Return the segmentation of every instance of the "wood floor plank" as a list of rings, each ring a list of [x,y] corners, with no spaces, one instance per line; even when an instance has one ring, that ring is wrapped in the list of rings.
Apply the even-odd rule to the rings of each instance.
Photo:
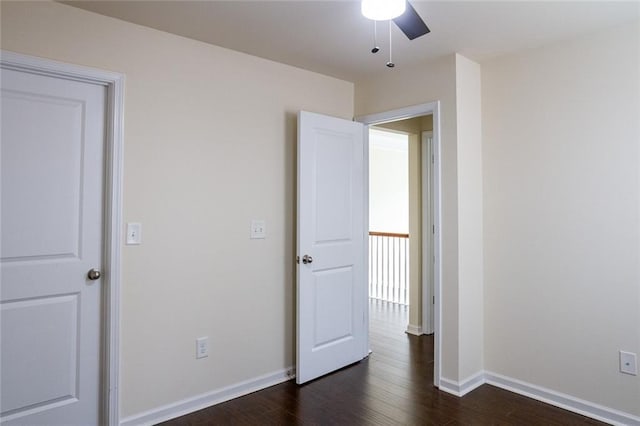
[[[372,353],[367,359],[301,386],[290,381],[165,422],[164,426],[247,425],[422,425],[506,425],[511,426],[604,425],[600,422],[488,385],[483,385],[461,398],[439,391],[433,384],[433,336],[413,336],[405,333],[408,319],[407,306],[372,300],[370,304],[370,341]]]

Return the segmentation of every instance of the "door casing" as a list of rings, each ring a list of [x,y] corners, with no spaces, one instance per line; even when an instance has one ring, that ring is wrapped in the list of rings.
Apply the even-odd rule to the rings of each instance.
[[[124,75],[92,68],[68,64],[41,58],[0,50],[0,68],[95,84],[105,86],[107,92],[105,149],[104,240],[104,286],[103,293],[104,307],[102,321],[104,339],[103,343],[101,383],[101,424],[119,425],[119,371],[120,311],[121,254],[122,194]]]
[[[433,249],[434,245],[433,237],[435,226],[432,231],[433,219],[433,163],[435,163],[435,156],[433,152],[433,131],[423,131],[420,136],[422,149],[421,168],[422,178],[421,182],[422,204],[421,208],[422,224],[422,256],[421,260],[422,264],[422,275],[421,279],[422,287],[422,321],[421,328],[424,334],[432,334],[434,331],[433,309],[434,303],[433,285],[434,251]]]
[[[440,129],[440,100],[427,103],[415,105],[379,113],[354,117],[354,120],[362,123],[368,126],[407,119],[425,115],[433,115],[433,154],[434,158],[433,165],[433,216],[434,230],[433,239],[434,261],[433,276],[434,290],[433,294],[434,300],[434,374],[434,386],[439,387],[441,376],[441,343],[442,339],[441,326],[441,279],[442,271],[441,254],[442,250],[441,227],[441,164]],[[365,157],[364,162],[365,182],[369,182],[369,171],[368,167],[369,155],[368,132],[365,130]],[[425,293],[429,293],[425,287],[429,280],[422,279],[423,300],[421,309],[424,325],[425,311]],[[365,229],[368,229],[369,206],[368,193],[368,188],[365,192]],[[427,213],[423,209],[422,216],[423,222],[427,222]],[[368,252],[368,238],[365,244],[365,253]],[[368,263],[368,257],[365,257],[364,261]],[[367,335],[366,343],[369,344]],[[368,270],[368,264],[364,267]],[[423,198],[425,192],[423,187]],[[368,308],[365,313],[368,315]]]

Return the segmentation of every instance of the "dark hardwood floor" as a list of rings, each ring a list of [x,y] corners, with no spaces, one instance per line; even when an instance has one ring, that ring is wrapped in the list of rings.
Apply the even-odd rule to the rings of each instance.
[[[373,353],[365,360],[300,387],[291,381],[163,423],[167,426],[200,425],[505,425],[594,425],[602,423],[486,384],[461,398],[444,393],[433,387],[433,336],[412,336],[404,333],[407,322],[407,307],[372,300],[370,304],[370,340]]]

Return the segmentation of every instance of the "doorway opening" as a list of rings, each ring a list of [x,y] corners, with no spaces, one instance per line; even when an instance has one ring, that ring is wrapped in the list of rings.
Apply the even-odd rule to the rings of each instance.
[[[409,304],[409,274],[410,270],[409,255],[409,135],[403,132],[390,131],[383,128],[373,127],[369,131],[369,269],[368,290],[371,301],[396,304],[406,308]]]
[[[398,305],[388,305],[389,310],[402,309],[406,311],[406,332],[414,335],[433,334],[433,296],[432,261],[433,255],[431,232],[433,226],[431,176],[431,145],[433,130],[433,115],[430,114],[371,126],[369,132],[369,298]]]
[[[394,340],[393,351],[407,343],[403,334],[408,328],[411,297],[410,291],[411,267],[410,259],[409,226],[410,206],[409,133],[386,128],[384,125],[369,128],[369,206],[368,261],[369,323],[369,331],[372,337],[371,348],[379,354],[383,349],[379,341],[381,335]]]
[[[418,336],[430,335],[434,365],[433,384],[439,387],[440,369],[440,277],[441,271],[440,204],[439,109],[439,101],[356,118],[369,127],[369,140],[367,157],[370,162],[369,176],[370,182],[368,208],[376,209],[376,174],[375,166],[371,162],[378,154],[374,145],[375,132],[379,131],[403,134],[407,136],[407,169],[409,185],[408,194],[408,280],[407,293],[408,311],[405,319],[401,319],[406,325],[407,334]],[[380,325],[381,314],[380,307],[369,303],[371,344],[375,340],[374,327]],[[376,213],[370,211],[370,230],[374,231]],[[369,235],[369,256],[376,251]],[[398,318],[397,313],[389,312],[390,317],[395,317],[396,325]],[[368,259],[371,280],[371,259]]]

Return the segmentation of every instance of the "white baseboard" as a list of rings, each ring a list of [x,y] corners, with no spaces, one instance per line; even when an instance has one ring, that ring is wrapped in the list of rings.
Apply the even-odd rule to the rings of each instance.
[[[440,379],[439,390],[461,397],[485,383],[519,394],[598,420],[614,425],[627,426],[640,426],[640,417],[614,409],[606,407],[552,390],[488,371],[482,371],[459,382],[442,377]],[[127,426],[151,425],[187,414],[287,381],[296,376],[292,367],[261,376],[223,388],[150,410],[121,420],[120,425]]]
[[[441,390],[459,397],[463,396],[485,383],[485,376],[483,370],[465,379],[461,382],[454,381],[446,378],[442,377],[440,379],[439,389]]]
[[[484,382],[501,388],[519,394],[598,420],[615,425],[636,426],[640,426],[640,417],[603,406],[552,390],[528,383],[485,370],[484,375]]]
[[[289,380],[295,377],[294,368],[290,367],[229,386],[163,406],[125,418],[120,421],[120,426],[133,426],[152,425],[200,410],[219,403],[223,402],[269,387]]]
[[[485,383],[537,400],[604,422],[614,425],[625,426],[640,426],[640,417],[591,402],[539,386],[488,371],[482,371],[460,382],[440,377],[439,390],[461,397]]]
[[[417,336],[423,335],[422,327],[410,324],[407,325],[406,333],[409,334]]]

